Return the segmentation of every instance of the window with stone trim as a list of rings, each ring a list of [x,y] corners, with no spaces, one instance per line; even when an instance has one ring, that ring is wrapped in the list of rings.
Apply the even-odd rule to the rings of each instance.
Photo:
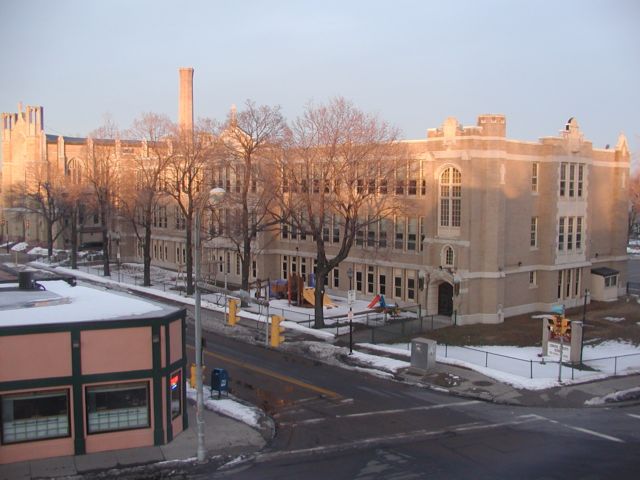
[[[461,174],[459,170],[453,167],[448,167],[440,174],[440,226],[445,227],[460,227],[461,223]]]
[[[531,191],[534,193],[538,193],[538,177],[539,163],[537,162],[533,162],[532,165],[531,187]]]
[[[530,234],[530,247],[534,248],[537,247],[538,227],[538,217],[531,217]]]

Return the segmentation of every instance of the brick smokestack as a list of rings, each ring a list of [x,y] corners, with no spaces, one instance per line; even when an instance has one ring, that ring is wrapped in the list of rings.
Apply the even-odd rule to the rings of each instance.
[[[194,69],[190,67],[184,67],[179,69],[180,82],[179,91],[179,109],[178,122],[180,129],[193,130],[193,79]]]

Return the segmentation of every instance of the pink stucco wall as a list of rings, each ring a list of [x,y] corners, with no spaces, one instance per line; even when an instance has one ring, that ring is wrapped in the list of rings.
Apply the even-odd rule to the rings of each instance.
[[[181,320],[175,320],[170,325],[170,362],[172,363],[177,361],[182,358],[182,335]]]
[[[0,368],[0,381],[24,380],[72,375],[70,332],[58,332],[0,337],[0,364],[6,368]]]
[[[152,369],[152,354],[151,327],[137,327],[135,328],[99,330],[90,330],[81,332],[81,356],[82,374],[108,373],[135,370]]]

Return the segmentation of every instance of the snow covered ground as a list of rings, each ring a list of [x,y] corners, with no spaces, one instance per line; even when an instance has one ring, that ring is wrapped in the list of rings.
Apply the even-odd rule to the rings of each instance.
[[[214,392],[214,398],[211,398],[211,390],[209,386],[203,385],[204,399],[204,405],[206,409],[219,413],[242,422],[254,428],[259,428],[261,419],[266,415],[261,410],[256,407],[247,405],[236,400],[235,397],[223,394],[221,399],[217,399],[217,392]],[[197,393],[196,389],[191,388],[188,381],[185,383],[187,396],[191,401],[196,401],[197,397]]]
[[[470,369],[497,380],[520,388],[536,390],[548,388],[559,385],[558,381],[559,363],[546,357],[538,357],[541,352],[541,347],[480,346],[469,348],[437,345],[436,356],[438,362]],[[578,370],[566,365],[562,366],[562,384],[576,383],[605,378],[609,376],[636,373],[640,372],[640,348],[626,342],[608,341],[595,346],[585,345],[583,352],[584,363],[594,370]],[[409,344],[401,343],[389,345],[358,344],[369,349],[384,352],[390,352],[410,358]]]

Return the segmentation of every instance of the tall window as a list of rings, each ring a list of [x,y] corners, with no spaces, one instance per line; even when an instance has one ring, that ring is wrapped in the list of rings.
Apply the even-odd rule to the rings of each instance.
[[[87,416],[87,429],[89,434],[110,431],[123,430],[149,427],[150,423],[149,412],[149,391],[147,381],[138,383],[112,384],[86,388]]]
[[[561,163],[560,168],[560,196],[565,196],[566,188],[567,163]]]
[[[402,217],[397,217],[395,225],[395,237],[394,248],[398,250],[404,250],[404,241],[405,223],[405,219]]]
[[[414,251],[416,250],[417,235],[418,223],[418,219],[414,217],[408,219],[407,243],[407,250]]]
[[[559,220],[559,224],[558,245],[558,250],[562,251],[563,249],[564,251],[565,233],[565,217],[561,217]]]
[[[442,173],[440,177],[440,226],[447,227],[460,227],[461,221],[461,175],[460,171],[453,167],[448,167]]]
[[[568,220],[567,231],[567,249],[572,251],[573,247],[573,233],[574,221],[574,217],[568,217],[567,222]]]
[[[569,195],[570,197],[574,197],[575,176],[575,169],[576,165],[572,163],[572,164],[569,165]]]
[[[371,293],[370,294],[374,293],[375,288],[374,273],[374,267],[372,266],[368,266],[367,269],[367,293]]]
[[[584,165],[579,163],[578,168],[577,189],[577,197],[582,197],[583,190],[584,170]]]
[[[530,236],[530,246],[533,247],[537,247],[537,237],[538,221],[538,217],[531,217]]]
[[[49,391],[21,393],[1,396],[2,428],[2,444],[6,444],[51,438],[68,437],[70,433],[69,424],[69,409],[68,390]]]
[[[538,171],[539,165],[537,162],[533,162],[532,165],[531,187],[531,191],[537,194],[538,190]]]
[[[577,217],[576,220],[576,250],[581,250],[582,248],[582,225],[583,217]]]

